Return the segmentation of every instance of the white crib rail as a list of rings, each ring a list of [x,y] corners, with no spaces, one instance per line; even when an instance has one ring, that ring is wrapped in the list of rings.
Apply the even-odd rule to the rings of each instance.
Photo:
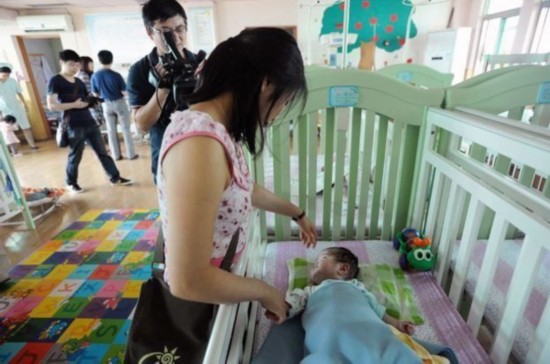
[[[236,304],[223,304],[219,306],[218,312],[215,320],[210,339],[203,362],[206,364],[214,364],[237,363],[241,362],[241,358],[246,357],[246,353],[243,342],[244,336],[247,330],[247,323],[249,316],[249,308],[252,303],[253,307],[252,312],[256,312],[257,303],[243,302]],[[258,220],[258,215],[256,212],[251,218],[248,224],[249,230],[246,250],[242,253],[241,258],[237,264],[232,270],[233,273],[249,277],[256,277],[259,264],[256,258],[266,247],[262,245]],[[250,357],[251,353],[250,351],[247,356]]]
[[[483,210],[489,209],[495,212],[488,243],[475,290],[467,322],[476,335],[483,317],[506,233],[510,223],[526,235],[503,307],[502,319],[496,330],[490,354],[495,363],[507,363],[519,324],[526,307],[544,251],[550,251],[550,200],[544,195],[527,188],[512,178],[496,172],[481,162],[473,160],[459,151],[459,142],[451,143],[444,151],[436,145],[436,137],[441,129],[452,133],[455,141],[465,138],[497,151],[543,173],[550,174],[550,134],[535,127],[515,124],[498,117],[479,113],[475,115],[464,112],[431,109],[428,114],[420,176],[421,185],[417,192],[413,225],[420,224],[427,206],[428,212],[425,224],[437,245],[438,259],[435,274],[440,284],[445,287],[447,274],[450,270],[450,252],[456,240],[462,222],[460,217],[464,208],[467,212],[462,233],[449,296],[456,307],[460,303],[474,245],[477,239]],[[527,363],[542,363],[547,360],[550,349],[550,299],[536,330],[535,337],[529,348]],[[430,200],[425,201],[429,193],[428,188],[432,188]]]

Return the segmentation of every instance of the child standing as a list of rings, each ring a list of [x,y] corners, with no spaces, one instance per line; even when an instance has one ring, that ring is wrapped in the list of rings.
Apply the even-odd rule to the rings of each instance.
[[[412,334],[414,330],[412,322],[401,321],[389,316],[385,312],[386,308],[378,303],[375,297],[357,278],[359,271],[357,257],[346,248],[334,247],[323,250],[310,274],[313,285],[300,289],[296,289],[288,293],[286,299],[291,317],[303,310],[302,323],[305,333],[305,342],[306,356],[301,363],[421,363],[419,357],[405,344],[394,335],[386,323],[407,334]]]
[[[2,120],[0,128],[6,144],[8,146],[10,153],[14,156],[18,156],[22,155],[17,151],[17,146],[20,142],[16,135],[14,131],[18,130],[18,127],[16,123],[16,118],[11,115],[6,115]]]

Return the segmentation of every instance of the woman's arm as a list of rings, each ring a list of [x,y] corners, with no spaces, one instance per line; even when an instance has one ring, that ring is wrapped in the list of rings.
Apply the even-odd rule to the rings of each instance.
[[[290,217],[298,217],[302,215],[304,211],[289,201],[281,198],[272,192],[255,183],[252,196],[252,205],[257,208]],[[304,215],[296,221],[300,228],[300,236],[302,240],[307,247],[315,247],[317,240],[317,235],[315,227],[308,218]]]
[[[238,276],[220,269],[210,264],[213,247],[214,228],[223,191],[229,185],[230,177],[229,166],[224,149],[220,143],[210,137],[192,137],[176,144],[168,152],[162,163],[162,170],[166,183],[166,191],[168,230],[166,245],[168,250],[167,261],[167,271],[171,293],[186,300],[210,303],[231,303],[255,300],[260,301],[266,309],[274,314],[277,322],[282,322],[286,314],[286,304],[282,293],[260,280]]]

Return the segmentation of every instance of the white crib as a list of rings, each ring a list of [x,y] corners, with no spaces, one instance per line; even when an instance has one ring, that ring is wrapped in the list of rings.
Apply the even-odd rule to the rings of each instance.
[[[517,331],[544,254],[550,252],[550,201],[548,197],[490,168],[481,162],[460,151],[460,140],[464,138],[518,161],[532,169],[550,176],[550,134],[534,132],[533,126],[510,122],[501,117],[480,113],[476,115],[462,111],[454,111],[430,108],[422,125],[394,128],[391,164],[382,163],[374,189],[379,193],[385,188],[392,193],[383,217],[369,223],[382,225],[381,230],[368,230],[368,236],[388,240],[406,224],[424,228],[433,238],[439,257],[434,274],[442,288],[449,287],[448,296],[456,308],[461,304],[472,254],[479,235],[481,217],[486,208],[494,212],[487,249],[466,321],[471,330],[477,334],[485,312],[488,298],[508,226],[512,225],[525,235],[523,244],[503,308],[504,315],[495,331],[490,356],[495,363],[507,363]],[[248,363],[253,353],[253,344],[259,308],[257,303],[244,302],[239,305],[221,305],[204,363]],[[373,143],[364,144],[370,148],[360,149],[359,136],[371,134],[378,115],[366,118],[356,117],[354,122],[361,127],[339,130],[333,168],[342,176],[348,162],[350,171],[357,169],[358,162],[370,159]],[[257,215],[252,223],[247,251],[236,270],[238,274],[262,278],[264,267],[266,244],[265,223]],[[550,357],[550,304],[547,300],[525,359],[528,363],[546,363]],[[310,75],[309,85],[317,85],[312,102],[326,101],[329,88],[334,85],[361,84],[359,73],[339,70],[330,84],[310,79],[323,76],[317,72]],[[311,144],[297,145],[298,157],[304,161],[317,159],[317,150],[314,145],[317,117],[301,117],[300,130],[310,130],[303,138]],[[341,185],[336,182],[336,199],[332,206],[335,214],[323,220],[323,233],[333,241],[348,237],[340,233]],[[360,115],[368,103],[381,104],[384,92],[359,89],[359,102],[351,111],[351,115]],[[355,200],[359,208],[348,210],[351,238],[365,239],[365,230],[353,228],[356,215],[367,211],[366,200]],[[348,195],[369,187],[368,178],[360,178],[354,173]],[[348,141],[358,149],[362,159],[343,158]],[[290,235],[287,222],[281,221],[286,227],[280,230],[279,241]],[[299,201],[310,201],[311,195],[305,187]],[[333,179],[326,177],[324,189],[332,189]],[[449,143],[442,143],[440,136],[447,132]],[[313,115],[315,109],[306,107],[306,115]],[[280,162],[285,164],[289,154],[283,154]],[[387,121],[391,108],[380,118]],[[403,184],[403,178],[408,178],[409,190]],[[456,260],[452,262],[453,250],[458,252]],[[384,167],[389,166],[389,173],[384,176]],[[286,128],[279,135],[288,135]],[[290,182],[280,181],[282,187]],[[387,99],[395,96],[387,92]],[[328,206],[332,203],[329,193]]]

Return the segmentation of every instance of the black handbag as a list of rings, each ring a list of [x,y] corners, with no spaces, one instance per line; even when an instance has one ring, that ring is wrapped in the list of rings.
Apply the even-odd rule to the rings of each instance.
[[[164,242],[161,230],[157,240],[153,265],[152,277],[142,285],[140,294],[128,337],[124,362],[145,364],[152,363],[168,363],[197,364],[202,363],[208,344],[218,305],[183,300],[172,295],[163,279],[164,265]],[[229,271],[239,238],[239,229],[232,238],[220,268]]]

